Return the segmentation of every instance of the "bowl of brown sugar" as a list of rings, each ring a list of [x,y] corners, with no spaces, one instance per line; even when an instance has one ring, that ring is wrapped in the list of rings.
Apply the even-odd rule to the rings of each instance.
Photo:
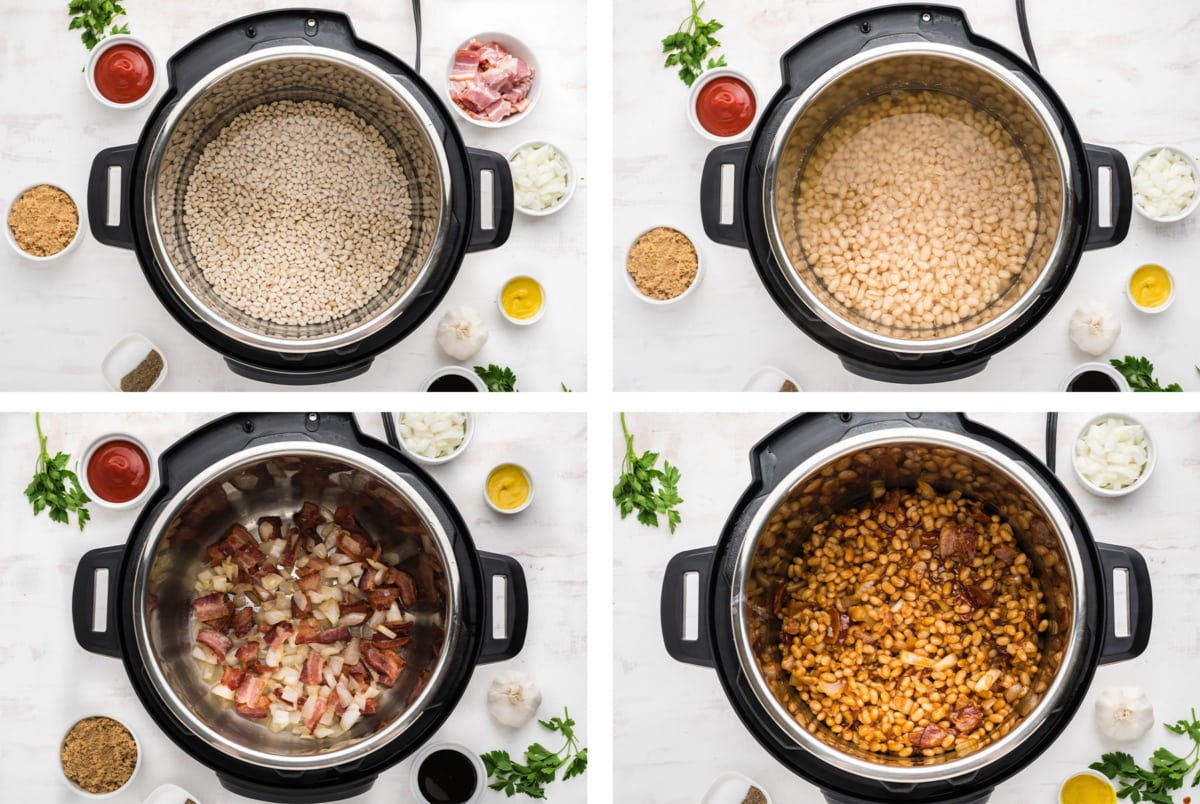
[[[83,224],[80,207],[66,190],[56,185],[44,183],[25,187],[8,206],[4,231],[6,240],[22,256],[35,262],[45,262],[61,257],[76,247],[82,238]]]
[[[702,279],[702,266],[698,251],[693,241],[680,231],[670,227],[660,226],[645,231],[636,237],[628,252],[625,268],[626,284],[635,296],[648,304],[663,305],[680,301],[694,291]]]
[[[102,799],[114,796],[130,784],[140,766],[141,751],[139,742],[129,728],[116,720],[106,716],[96,715],[83,718],[74,723],[64,736],[60,748],[60,759],[64,779],[69,787],[81,796],[92,799]]]

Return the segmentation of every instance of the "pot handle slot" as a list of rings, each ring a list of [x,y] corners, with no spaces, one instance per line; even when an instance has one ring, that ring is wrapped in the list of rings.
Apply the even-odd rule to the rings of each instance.
[[[721,244],[743,248],[748,247],[744,218],[745,214],[738,189],[743,182],[745,169],[750,150],[750,144],[743,142],[717,147],[708,154],[702,170],[700,192],[700,207],[702,223],[706,234],[713,241]],[[726,217],[722,215],[726,200],[730,211]]]
[[[528,624],[529,610],[528,593],[523,567],[514,559],[507,556],[480,551],[479,555],[483,569],[484,583],[484,601],[483,644],[478,663],[485,664],[508,660],[518,655],[524,645]],[[505,578],[504,613],[504,636],[495,636],[494,625],[496,612],[493,596],[496,578]]]
[[[511,171],[506,158],[498,153],[480,149],[466,148],[470,165],[473,208],[470,235],[467,247],[468,252],[492,249],[503,245],[510,235],[515,205]],[[490,177],[490,215],[484,217],[485,174]]]
[[[364,794],[372,788],[377,778],[374,774],[364,777],[359,777],[331,785],[303,786],[302,776],[298,773],[275,771],[281,777],[289,778],[287,786],[271,781],[257,782],[217,773],[221,786],[233,793],[259,801],[282,802],[289,804],[315,804],[343,800]]]
[[[683,552],[674,556],[668,563],[662,586],[660,613],[662,633],[667,652],[674,660],[706,667],[716,667],[708,627],[708,580],[716,550],[712,546]],[[686,577],[695,574],[698,582],[697,629],[695,639],[686,639],[685,625],[688,603],[685,595]]]
[[[130,207],[133,167],[137,144],[104,149],[94,159],[89,175],[86,203],[91,233],[96,240],[106,245],[129,249],[134,247],[132,228],[128,213]],[[119,171],[119,178],[113,179],[113,170]]]
[[[1146,649],[1150,636],[1153,606],[1150,575],[1144,558],[1134,549],[1118,545],[1097,544],[1101,562],[1105,612],[1105,626],[1099,663],[1104,664],[1136,658]],[[1117,601],[1115,576],[1119,573],[1124,575],[1126,585],[1127,615],[1128,628],[1119,634],[1115,628],[1118,617],[1116,607]]]
[[[87,651],[116,658],[121,657],[121,646],[116,626],[118,576],[124,557],[125,545],[94,549],[84,554],[77,567],[72,590],[72,617],[75,636],[79,645]],[[103,630],[95,629],[97,576],[101,570],[107,573],[106,607]]]
[[[1121,243],[1127,235],[1130,223],[1133,202],[1130,170],[1123,154],[1115,149],[1091,144],[1085,144],[1088,178],[1091,187],[1088,231],[1084,246],[1085,250],[1108,247]],[[1104,173],[1108,176],[1108,192],[1103,194],[1104,184],[1101,177]],[[1102,217],[1102,211],[1109,214]]]
[[[323,369],[313,369],[295,370],[270,368],[243,362],[227,356],[225,362],[234,374],[257,381],[291,386],[312,385],[344,381],[361,375],[368,371],[374,361],[372,357],[346,364]]]

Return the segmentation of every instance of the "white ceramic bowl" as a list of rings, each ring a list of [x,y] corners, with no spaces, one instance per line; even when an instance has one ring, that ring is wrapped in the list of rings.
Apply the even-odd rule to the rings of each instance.
[[[700,804],[741,804],[751,787],[757,787],[766,799],[767,804],[771,804],[772,799],[763,786],[740,773],[728,770],[717,777],[700,800]]]
[[[563,196],[554,204],[542,210],[534,210],[515,204],[516,210],[523,214],[536,217],[544,217],[555,213],[563,208],[573,196],[577,182],[577,175],[572,163],[566,153],[560,148],[552,143],[542,140],[531,140],[518,145],[507,154],[507,159],[510,164],[514,156],[523,149],[546,145],[552,148],[563,160],[566,164],[567,170],[567,188]]]
[[[484,483],[483,495],[488,507],[497,513],[505,515],[512,515],[520,513],[529,507],[535,497],[535,487],[532,476],[525,467],[514,462],[505,462],[494,467],[489,471]],[[519,506],[509,509],[501,508],[493,502],[487,492],[488,481],[497,470],[507,466],[513,466],[520,470],[527,480],[529,487],[529,493],[525,501]]]
[[[465,420],[465,433],[462,441],[447,455],[436,458],[432,458],[419,454],[411,449],[405,440],[400,429],[404,413],[398,413],[392,414],[396,430],[397,439],[403,452],[418,463],[429,466],[435,466],[447,463],[460,455],[468,446],[473,436],[475,429],[474,415],[469,412],[464,412]]]
[[[1102,781],[1113,790],[1113,796],[1116,797],[1116,791],[1109,779],[1102,774],[1090,769],[1086,769],[1074,772],[1065,777],[1060,785],[1058,792],[1057,801],[1062,804],[1063,798],[1063,793],[1066,783],[1071,779],[1077,776],[1086,775],[1094,777]]]
[[[415,756],[409,775],[413,800],[419,804],[430,804],[429,799],[422,794],[418,782],[418,769],[423,761],[430,755],[438,750],[449,749],[460,753],[470,760],[475,769],[477,776],[477,784],[475,792],[464,804],[475,804],[481,800],[487,788],[487,775],[485,767],[476,752],[459,743],[447,742],[442,742],[425,746]]]
[[[14,251],[23,258],[38,263],[46,263],[59,259],[75,249],[83,239],[83,232],[87,225],[84,208],[79,202],[78,194],[69,189],[58,182],[48,181],[34,184],[24,187],[10,198],[4,209],[4,218],[2,223],[5,239]],[[61,190],[67,194],[75,205],[77,214],[78,227],[74,236],[67,246],[57,253],[45,256],[38,256],[25,251],[17,244],[12,231],[8,223],[8,217],[16,201],[26,192],[44,184],[49,185]]]
[[[445,92],[445,100],[458,116],[469,123],[485,128],[502,128],[524,119],[532,112],[541,96],[543,77],[539,65],[530,48],[515,36],[498,32],[482,32],[463,41],[452,52],[446,69]],[[528,64],[533,72],[532,82],[528,96],[529,104],[524,111],[510,115],[497,122],[478,119],[470,115],[451,98],[450,93],[452,83],[449,77],[453,70],[457,51],[465,49],[473,39],[484,43],[495,42],[511,54],[519,58]]]
[[[688,238],[696,252],[697,262],[697,272],[690,285],[679,295],[669,299],[657,299],[644,294],[639,288],[624,263],[621,267],[626,285],[634,296],[647,304],[656,305],[669,305],[679,302],[693,293],[700,284],[704,274],[704,260],[694,238],[689,237],[682,230],[669,226],[662,227],[655,226],[640,233],[631,240],[630,247],[626,252],[626,264],[628,260],[628,252],[641,237],[654,229],[661,228],[669,228],[679,232]]]
[[[790,382],[795,386],[797,391],[802,390],[795,379],[780,369],[770,366],[763,366],[751,374],[742,388],[742,392],[782,392],[782,387],[785,382]]]
[[[479,392],[487,392],[487,386],[483,381],[473,370],[467,369],[461,366],[445,366],[431,373],[422,384],[420,391],[429,391],[434,381],[443,376],[451,375],[463,377],[467,379],[475,386],[475,390]]]
[[[120,382],[123,377],[138,366],[148,355],[151,351],[158,351],[163,360],[163,366],[158,376],[147,391],[155,391],[167,376],[168,366],[164,353],[147,338],[139,333],[131,333],[118,340],[110,349],[101,363],[101,373],[111,390],[120,391]]]
[[[1159,266],[1166,272],[1170,286],[1170,291],[1168,297],[1165,302],[1155,307],[1147,307],[1141,305],[1134,299],[1131,288],[1131,281],[1133,276],[1137,269],[1131,274],[1125,285],[1125,294],[1130,303],[1140,312],[1152,315],[1162,313],[1172,304],[1175,299],[1177,291],[1177,284],[1171,272],[1163,266]]]
[[[162,66],[151,48],[142,40],[127,34],[108,36],[93,48],[85,70],[86,83],[94,98],[107,107],[115,109],[131,110],[143,106],[156,96],[161,83]],[[101,94],[95,83],[94,71],[101,55],[112,47],[121,44],[133,45],[146,53],[151,62],[153,73],[151,86],[142,97],[129,103],[118,103],[110,100]]]
[[[705,138],[718,142],[731,142],[746,138],[752,133],[761,108],[757,90],[752,82],[745,74],[728,68],[718,68],[705,72],[695,80],[690,90],[688,100],[688,117],[694,129]],[[731,136],[720,136],[708,131],[700,122],[696,110],[697,101],[702,88],[713,80],[722,77],[734,78],[743,82],[749,89],[755,105],[754,115],[745,129]]]
[[[1149,430],[1137,419],[1125,413],[1105,413],[1092,418],[1082,427],[1071,444],[1071,457],[1074,474],[1081,485],[1088,491],[1100,497],[1114,498],[1128,495],[1145,485],[1155,468],[1157,460],[1157,450]],[[1082,436],[1097,422],[1109,418],[1117,418],[1129,423],[1141,425],[1145,433],[1148,456],[1148,460],[1139,477],[1130,485],[1120,489],[1101,488],[1085,478],[1078,467],[1075,447]]]
[[[1141,161],[1151,154],[1164,149],[1181,156],[1190,167],[1196,184],[1192,199],[1188,206],[1178,214],[1171,216],[1156,217],[1150,214],[1137,203],[1135,195],[1133,202],[1134,209],[1145,218],[1157,223],[1169,223],[1179,221],[1189,216],[1200,204],[1200,165],[1191,155],[1176,147],[1165,145],[1158,145],[1144,151],[1130,167],[1131,176]]]
[[[1088,362],[1079,365],[1064,377],[1058,389],[1061,392],[1066,392],[1072,380],[1081,374],[1088,371],[1095,371],[1103,374],[1115,381],[1120,392],[1130,392],[1128,382],[1124,376],[1108,363],[1098,362]]]
[[[136,732],[126,723],[120,719],[111,715],[100,713],[93,713],[77,718],[63,731],[60,746],[70,731],[78,722],[94,717],[104,717],[116,721],[126,728],[133,739],[137,750],[137,761],[129,778],[122,786],[110,792],[100,794],[88,792],[67,777],[60,764],[60,776],[67,787],[79,796],[93,800],[110,799],[125,791],[136,778],[143,764],[144,753]]]
[[[534,277],[526,275],[518,275],[509,278],[501,288],[500,294],[497,298],[497,305],[502,316],[511,323],[520,326],[528,326],[537,322],[544,316],[548,299],[544,285]],[[536,283],[541,292],[542,302],[538,310],[533,316],[523,319],[510,316],[503,304],[502,298],[504,287],[516,279],[528,279]]]
[[[184,804],[189,800],[198,804],[198,799],[193,795],[179,786],[167,783],[158,787],[146,798],[143,804]]]
[[[126,510],[140,506],[157,486],[157,466],[155,456],[143,441],[126,433],[111,432],[94,440],[83,453],[77,464],[77,474],[84,491],[96,505],[115,510]],[[146,455],[149,467],[149,477],[145,487],[136,497],[128,501],[119,503],[107,501],[95,493],[87,479],[87,467],[90,459],[100,446],[116,440],[124,440],[135,444]]]

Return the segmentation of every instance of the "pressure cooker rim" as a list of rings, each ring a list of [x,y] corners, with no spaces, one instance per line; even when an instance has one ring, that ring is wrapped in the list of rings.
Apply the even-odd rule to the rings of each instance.
[[[1034,738],[1047,718],[1069,699],[1077,674],[1087,670],[1083,649],[1087,641],[1084,558],[1062,506],[1029,469],[991,445],[968,435],[939,430],[907,427],[890,427],[848,437],[814,453],[778,482],[753,514],[739,544],[732,545],[733,560],[728,613],[737,662],[756,703],[791,742],[811,753],[815,758],[838,771],[883,783],[914,784],[941,782],[948,778],[968,776],[1001,764],[1023,744]],[[952,448],[986,460],[1037,502],[1053,525],[1069,560],[1072,595],[1071,633],[1060,665],[1049,688],[1034,707],[1009,733],[964,757],[925,765],[901,766],[860,760],[819,740],[798,724],[766,685],[758,666],[745,616],[745,592],[751,560],[770,517],[803,480],[836,459],[870,448],[907,443]]]
[[[865,346],[899,354],[928,355],[971,347],[998,335],[1021,318],[1052,285],[1064,264],[1065,249],[1069,244],[1075,200],[1072,191],[1071,159],[1066,138],[1054,121],[1056,117],[1033,83],[1020,80],[1019,76],[986,54],[963,46],[924,41],[884,44],[857,53],[839,62],[823,73],[794,98],[775,129],[767,151],[761,191],[762,217],[774,269],[782,277],[797,299],[837,333]],[[977,327],[956,335],[929,339],[912,339],[883,335],[855,324],[829,307],[803,282],[797,269],[788,256],[775,214],[775,187],[778,165],[795,123],[819,94],[855,70],[874,62],[908,55],[937,56],[959,61],[983,70],[1009,88],[1032,108],[1053,145],[1059,173],[1062,202],[1057,234],[1050,252],[1033,283],[1015,302],[999,315]]]
[[[252,349],[283,354],[304,354],[349,348],[388,328],[423,291],[437,270],[439,257],[445,247],[450,227],[450,167],[444,144],[432,119],[424,106],[402,81],[382,68],[353,53],[321,46],[301,44],[275,46],[261,50],[254,50],[224,62],[195,83],[169,110],[150,143],[145,160],[141,210],[156,272],[172,294],[190,314],[222,336]],[[364,322],[344,331],[312,338],[292,338],[269,335],[242,327],[218,314],[192,291],[170,259],[157,214],[157,177],[168,145],[183,115],[217,83],[244,69],[263,63],[292,59],[298,57],[323,61],[354,69],[366,74],[402,102],[420,125],[434,156],[441,189],[439,221],[429,251],[411,284],[385,308]]]
[[[133,561],[133,574],[129,589],[133,603],[132,626],[135,653],[144,670],[147,687],[170,717],[223,756],[255,767],[289,772],[320,771],[362,760],[396,740],[425,713],[429,703],[435,702],[443,681],[451,671],[449,665],[461,636],[462,582],[457,556],[445,528],[424,496],[394,470],[374,458],[336,444],[302,440],[288,440],[249,447],[217,461],[183,485],[159,508],[139,545],[127,554],[127,562]],[[288,756],[261,751],[232,741],[194,715],[168,682],[152,651],[144,600],[149,586],[148,572],[167,527],[191,495],[222,474],[247,463],[287,454],[337,459],[364,470],[404,496],[439,544],[447,585],[448,609],[444,640],[428,681],[415,700],[388,726],[341,749],[313,754]]]

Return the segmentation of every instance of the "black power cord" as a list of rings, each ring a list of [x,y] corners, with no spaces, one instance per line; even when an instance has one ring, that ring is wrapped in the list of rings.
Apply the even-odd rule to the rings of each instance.
[[[1025,50],[1029,61],[1035,71],[1041,73],[1031,39],[1025,5],[1025,0],[1015,0],[1017,17],[1022,41]]]
[[[1058,418],[1059,414],[1056,412],[1049,412],[1046,416],[1046,429],[1045,433],[1046,447],[1045,451],[1046,457],[1046,465],[1053,473],[1056,468],[1056,451]]]
[[[415,30],[416,46],[414,64],[415,70],[418,74],[420,71],[422,30],[420,0],[412,0],[412,6]]]

